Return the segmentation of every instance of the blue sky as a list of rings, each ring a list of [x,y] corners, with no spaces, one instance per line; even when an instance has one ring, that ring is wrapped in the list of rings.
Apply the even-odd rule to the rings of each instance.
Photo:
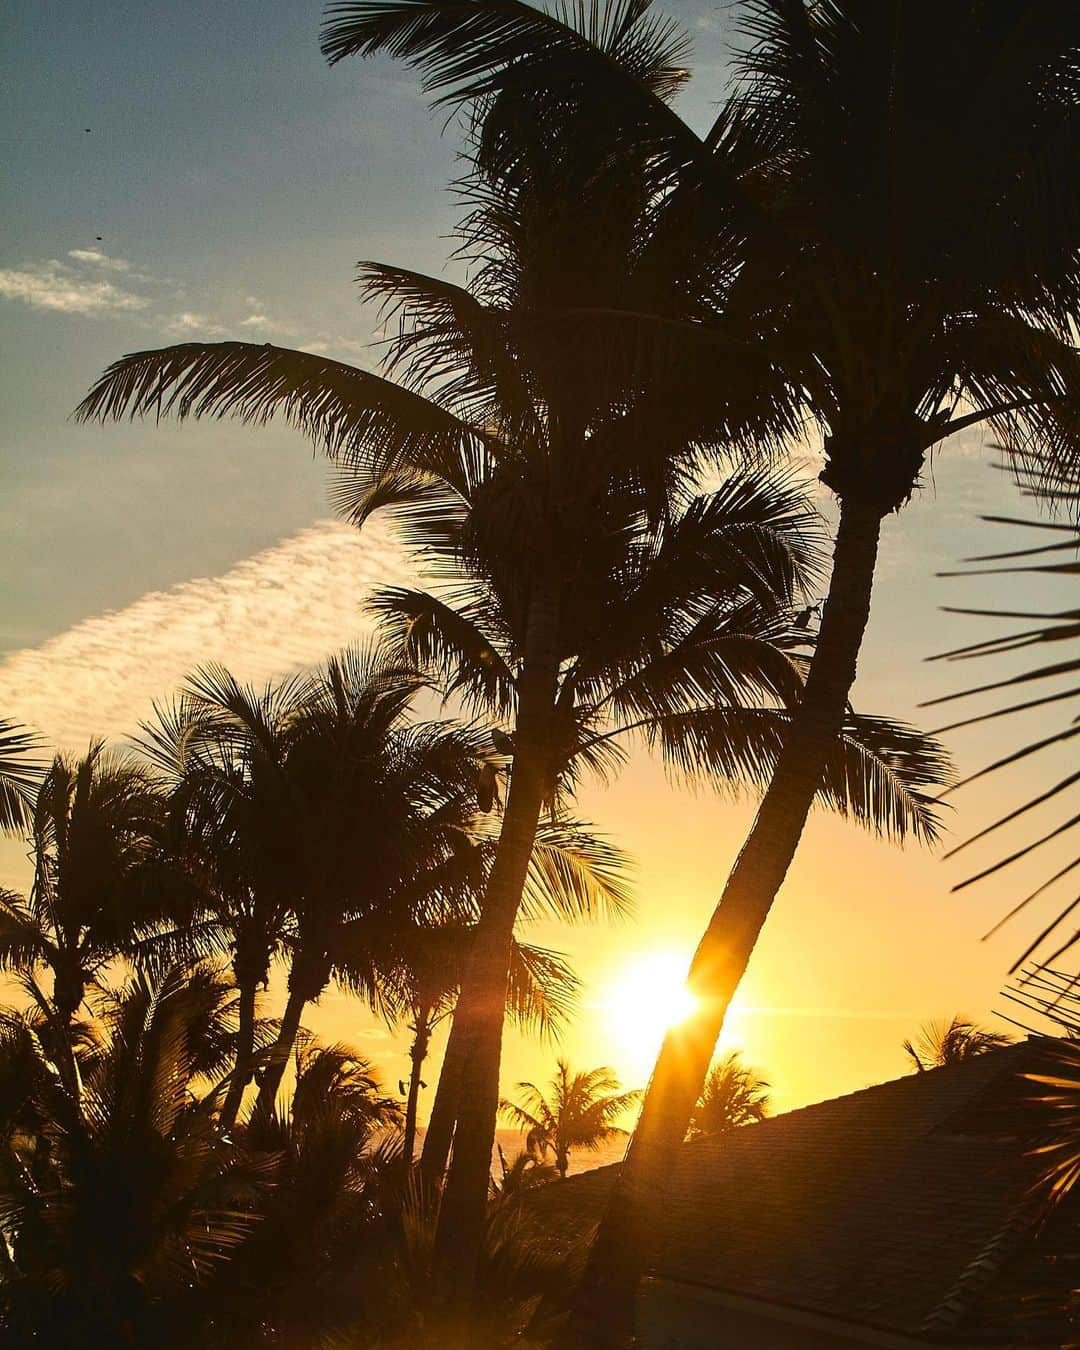
[[[413,73],[383,60],[326,68],[317,49],[319,6],[304,0],[62,5],[9,0],[0,47],[7,184],[0,252],[0,454],[4,489],[0,499],[0,712],[35,722],[54,742],[77,747],[93,732],[121,735],[197,661],[214,656],[259,679],[317,658],[359,632],[365,586],[405,575],[405,563],[385,529],[358,537],[328,518],[323,467],[287,428],[247,429],[232,425],[75,427],[68,415],[105,364],[123,353],[176,341],[239,337],[307,347],[363,364],[375,361],[376,316],[358,304],[351,278],[358,258],[376,258],[438,273],[446,269],[457,139],[427,107]],[[783,1101],[795,1102],[901,1071],[896,1045],[921,1017],[988,1010],[1017,939],[981,947],[976,939],[1014,892],[1012,881],[960,901],[947,896],[959,866],[868,840],[847,825],[816,818],[755,962],[747,1002],[773,1009],[742,1020],[747,1053],[769,1064]],[[961,556],[1004,545],[976,522],[979,511],[1017,509],[1009,481],[987,471],[977,438],[946,448],[925,491],[901,520],[888,523],[873,621],[856,694],[861,709],[919,718],[918,702],[959,684],[961,672],[923,664],[931,652],[981,635],[938,612],[952,598],[986,603],[973,584],[934,580]],[[641,857],[640,923],[626,930],[542,934],[572,951],[592,989],[572,1050],[639,1068],[601,1028],[604,983],[642,947],[687,951],[703,923],[753,806],[670,792],[657,768],[637,760],[612,793],[586,792],[585,812]],[[701,125],[724,87],[727,11],[668,5],[693,32],[695,77],[683,111]],[[962,800],[957,829],[975,829],[1014,789],[994,784]],[[973,768],[1001,745],[1001,734],[952,742],[961,763]],[[510,1071],[542,1072],[548,1052],[511,1041]],[[0,845],[0,883],[26,879],[19,845]],[[363,1024],[371,1053],[393,1060],[400,1048]],[[832,1047],[828,1072],[818,1070],[824,1046]]]

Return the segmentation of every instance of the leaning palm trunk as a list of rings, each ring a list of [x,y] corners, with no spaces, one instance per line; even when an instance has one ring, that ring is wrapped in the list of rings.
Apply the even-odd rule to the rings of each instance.
[[[665,1038],[625,1164],[594,1244],[573,1313],[560,1342],[560,1350],[614,1350],[632,1339],[636,1290],[648,1254],[647,1236],[655,1230],[656,1212],[704,1083],[726,1013],[795,853],[821,778],[829,748],[840,731],[869,614],[882,510],[856,502],[842,504],[829,593],[823,611],[819,640],[804,692],[785,745],[754,822],[692,961],[688,984],[698,1001],[695,1016]]]
[[[452,1024],[442,1063],[434,1100],[425,1133],[421,1154],[421,1169],[425,1178],[433,1182],[441,1182],[447,1167],[459,1105],[466,1046],[465,1023],[456,1021]]]
[[[222,1106],[219,1121],[221,1128],[226,1131],[232,1128],[238,1116],[245,1092],[254,1075],[255,1028],[257,988],[258,978],[244,978],[239,984],[239,1026],[236,1058],[234,1068]]]
[[[454,1144],[436,1232],[435,1272],[447,1303],[466,1302],[470,1296],[481,1250],[499,1099],[499,1077],[511,944],[543,806],[550,788],[551,737],[558,666],[558,604],[553,591],[537,581],[532,603],[526,648],[520,677],[515,755],[501,832],[454,1018],[455,1029],[463,1028],[464,1043]]]
[[[254,1113],[268,1118],[273,1115],[277,1096],[286,1066],[293,1053],[304,1010],[310,999],[306,989],[297,981],[290,978],[290,988],[278,1035],[268,1054],[265,1068],[262,1075]]]

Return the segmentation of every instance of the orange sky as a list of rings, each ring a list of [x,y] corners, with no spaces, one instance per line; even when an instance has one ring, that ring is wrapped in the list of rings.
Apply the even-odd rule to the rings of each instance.
[[[987,945],[977,939],[1018,892],[1023,875],[950,897],[949,886],[966,874],[959,859],[949,863],[914,845],[903,851],[823,812],[816,812],[759,946],[726,1035],[773,1084],[774,1107],[787,1108],[904,1072],[900,1042],[925,1020],[959,1011],[985,1018],[1026,927],[1011,929]],[[332,526],[214,578],[183,584],[77,627],[0,665],[0,703],[6,714],[31,719],[62,743],[77,746],[96,730],[116,734],[135,723],[199,653],[230,661],[242,675],[260,678],[317,656],[361,630],[357,606],[369,582],[399,572],[402,564],[384,530],[359,538]],[[663,1014],[645,985],[634,1000],[632,972],[653,953],[686,961],[752,816],[753,802],[674,787],[658,764],[638,755],[610,787],[585,786],[580,813],[638,859],[636,919],[571,928],[547,922],[531,928],[530,939],[569,952],[585,986],[579,1014],[560,1049],[577,1065],[611,1064],[629,1087],[643,1083]],[[977,525],[978,511],[1018,508],[1011,486],[983,465],[974,440],[954,446],[937,463],[933,483],[900,518],[887,523],[874,609],[854,700],[859,710],[921,720],[923,727],[946,719],[916,709],[920,701],[990,674],[982,668],[925,664],[926,655],[986,634],[976,621],[942,615],[941,602],[985,604],[1008,594],[1032,602],[1031,584],[935,580],[963,554],[1008,546],[1005,531]],[[342,994],[330,992],[309,1019],[321,1035],[353,1041],[373,1059],[390,1085],[407,1070],[403,1042]],[[1028,769],[967,791],[957,800],[956,834],[983,826],[1032,776]],[[548,1075],[556,1050],[511,1031],[507,1037],[504,1084]],[[962,769],[970,770],[1018,740],[1022,726],[955,734],[949,740]],[[1,880],[25,886],[28,872],[19,844],[0,844]],[[124,651],[112,667],[101,652]]]
[[[414,75],[386,60],[327,68],[316,47],[318,8],[275,0],[261,6],[257,28],[232,23],[219,3],[193,0],[164,28],[147,6],[104,7],[57,22],[51,6],[21,5],[9,49],[12,120],[28,130],[11,145],[16,191],[0,254],[4,492],[0,505],[0,714],[36,723],[54,743],[78,750],[92,734],[123,735],[198,662],[216,658],[258,681],[318,659],[364,630],[358,609],[370,582],[403,580],[405,563],[381,526],[358,537],[328,517],[323,468],[288,430],[230,425],[74,427],[67,416],[106,362],[124,352],[192,337],[248,336],[371,363],[374,316],[358,308],[349,282],[359,255],[440,273],[457,209],[443,186],[458,172],[456,136],[432,116]],[[966,871],[915,849],[900,852],[822,814],[815,817],[757,951],[732,1032],[772,1083],[778,1108],[858,1087],[904,1071],[899,1044],[922,1020],[962,1011],[985,1018],[1029,924],[981,946],[977,938],[1009,905],[1033,867],[956,898],[948,890]],[[748,825],[753,804],[672,789],[657,766],[636,758],[610,790],[585,789],[580,812],[639,858],[639,906],[634,924],[569,930],[546,924],[530,936],[571,953],[587,989],[564,1049],[579,1066],[608,1062],[632,1085],[641,1082],[649,1054],[606,1005],[628,969],[650,951],[689,954]],[[1018,511],[1016,495],[970,437],[947,448],[912,507],[886,525],[879,582],[855,699],[860,710],[935,721],[916,704],[987,672],[924,664],[930,653],[987,635],[986,626],[940,614],[939,605],[1019,598],[1026,608],[1054,608],[1033,584],[935,580],[963,555],[1011,546],[1006,532],[976,524],[979,511]],[[708,126],[727,77],[730,10],[679,0],[667,6],[694,31],[696,78],[679,106],[696,126]],[[341,996],[329,994],[311,1020],[326,1035],[355,1039],[394,1085],[406,1066],[402,1044]],[[1051,767],[1021,766],[1009,776],[961,795],[957,834],[977,829]],[[970,770],[1045,722],[984,729],[950,739],[962,768]],[[555,1051],[509,1034],[504,1079],[547,1076]],[[25,886],[29,874],[21,845],[0,840],[0,884]]]

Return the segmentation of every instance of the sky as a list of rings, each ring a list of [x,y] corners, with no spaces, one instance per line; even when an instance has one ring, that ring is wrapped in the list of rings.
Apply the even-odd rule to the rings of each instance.
[[[90,7],[8,0],[0,44],[6,185],[0,240],[0,714],[34,724],[52,744],[76,751],[93,735],[123,737],[197,664],[215,658],[257,681],[312,663],[366,631],[361,602],[372,583],[408,580],[411,565],[380,522],[359,534],[331,517],[324,467],[294,432],[229,424],[77,427],[69,415],[102,368],[124,353],[179,341],[233,338],[303,347],[368,367],[378,362],[378,316],[358,303],[353,280],[357,259],[377,259],[449,276],[458,136],[428,109],[413,72],[384,60],[325,67],[317,48],[319,5],[306,0],[107,0]],[[915,847],[903,851],[817,812],[759,945],[724,1038],[771,1081],[778,1109],[837,1094],[904,1072],[900,1042],[928,1019],[1005,1007],[996,992],[1031,925],[979,942],[1037,867],[955,895],[949,889],[972,869]],[[658,1024],[647,980],[686,964],[752,816],[753,800],[675,788],[658,765],[639,755],[611,788],[585,787],[580,813],[636,857],[638,902],[633,921],[572,928],[543,923],[529,937],[569,953],[585,985],[580,1012],[561,1049],[579,1066],[610,1063],[630,1086],[645,1081]],[[942,713],[918,705],[988,675],[926,658],[989,633],[985,623],[942,613],[943,604],[1054,606],[1029,580],[943,580],[961,558],[1015,545],[1013,532],[979,522],[982,513],[1031,514],[974,433],[941,449],[912,506],[886,524],[874,610],[853,701],[859,709],[935,725]],[[683,0],[666,6],[692,33],[694,79],[680,110],[701,127],[725,87],[732,12]],[[329,992],[310,1020],[323,1036],[352,1040],[394,1084],[406,1068],[404,1042],[343,996]],[[1025,767],[960,793],[949,813],[954,843],[1015,802],[1034,771]],[[960,770],[969,773],[1044,724],[1038,721],[949,737]],[[549,1073],[556,1049],[508,1032],[504,1084]],[[0,884],[27,885],[23,845],[0,841]]]

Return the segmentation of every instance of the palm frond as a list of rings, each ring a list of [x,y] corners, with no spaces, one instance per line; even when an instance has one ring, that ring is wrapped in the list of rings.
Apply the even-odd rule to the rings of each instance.
[[[1080,669],[1080,657],[1070,655],[1046,662],[1041,653],[1074,644],[1080,636],[1080,611],[1064,610],[1037,613],[978,609],[965,612],[981,618],[1034,621],[1035,626],[998,636],[944,652],[939,659],[956,660],[998,658],[1016,654],[1035,655],[1035,660],[1015,674],[936,699],[935,704],[1018,689],[1050,681],[1049,692],[953,721],[947,730],[961,729],[1070,701],[1079,694],[1074,681]],[[1019,820],[1036,821],[1042,808],[1068,802],[1075,794],[1080,775],[1069,771],[1032,790],[1021,802],[964,839],[948,856],[967,850]],[[1066,840],[1080,824],[1080,814],[1068,812],[1048,827],[1031,823],[1026,841],[982,866],[955,884],[954,890],[963,889],[1032,857],[1039,850]],[[1063,729],[1031,737],[1014,750],[994,758],[955,786],[959,788],[1045,753],[1068,747],[1079,731],[1073,723]],[[961,577],[991,573],[1055,575],[1064,580],[1080,573],[1080,564],[1074,562],[1030,566],[1018,561],[1016,549],[969,560],[978,563],[1004,562],[1001,568],[965,570],[947,575]],[[1076,936],[1054,937],[1075,908],[1075,900],[1063,901],[1049,922],[1043,924],[1012,966],[1013,973],[1051,939],[1059,944],[1047,960],[1055,961],[1075,944]],[[1037,885],[1017,900],[992,932],[1021,913],[1080,866],[1080,857],[1071,851],[1049,868]],[[1054,509],[1078,488],[1075,472],[1040,468],[1031,494]],[[1075,524],[1053,518],[1048,519],[991,518],[992,523],[1036,531],[1041,539],[1048,530],[1065,537],[1059,543],[1080,550],[1080,539]]]
[[[366,371],[310,353],[265,345],[227,342],[212,344],[187,344],[125,356],[108,368],[76,410],[78,421],[117,420],[124,417],[231,418],[259,426],[280,415],[334,460],[363,459],[389,468],[399,464],[452,464],[484,437],[445,409],[402,386]]]
[[[11,833],[25,830],[30,825],[33,798],[45,772],[45,764],[41,758],[42,742],[36,734],[8,719],[0,718],[0,832]]]

